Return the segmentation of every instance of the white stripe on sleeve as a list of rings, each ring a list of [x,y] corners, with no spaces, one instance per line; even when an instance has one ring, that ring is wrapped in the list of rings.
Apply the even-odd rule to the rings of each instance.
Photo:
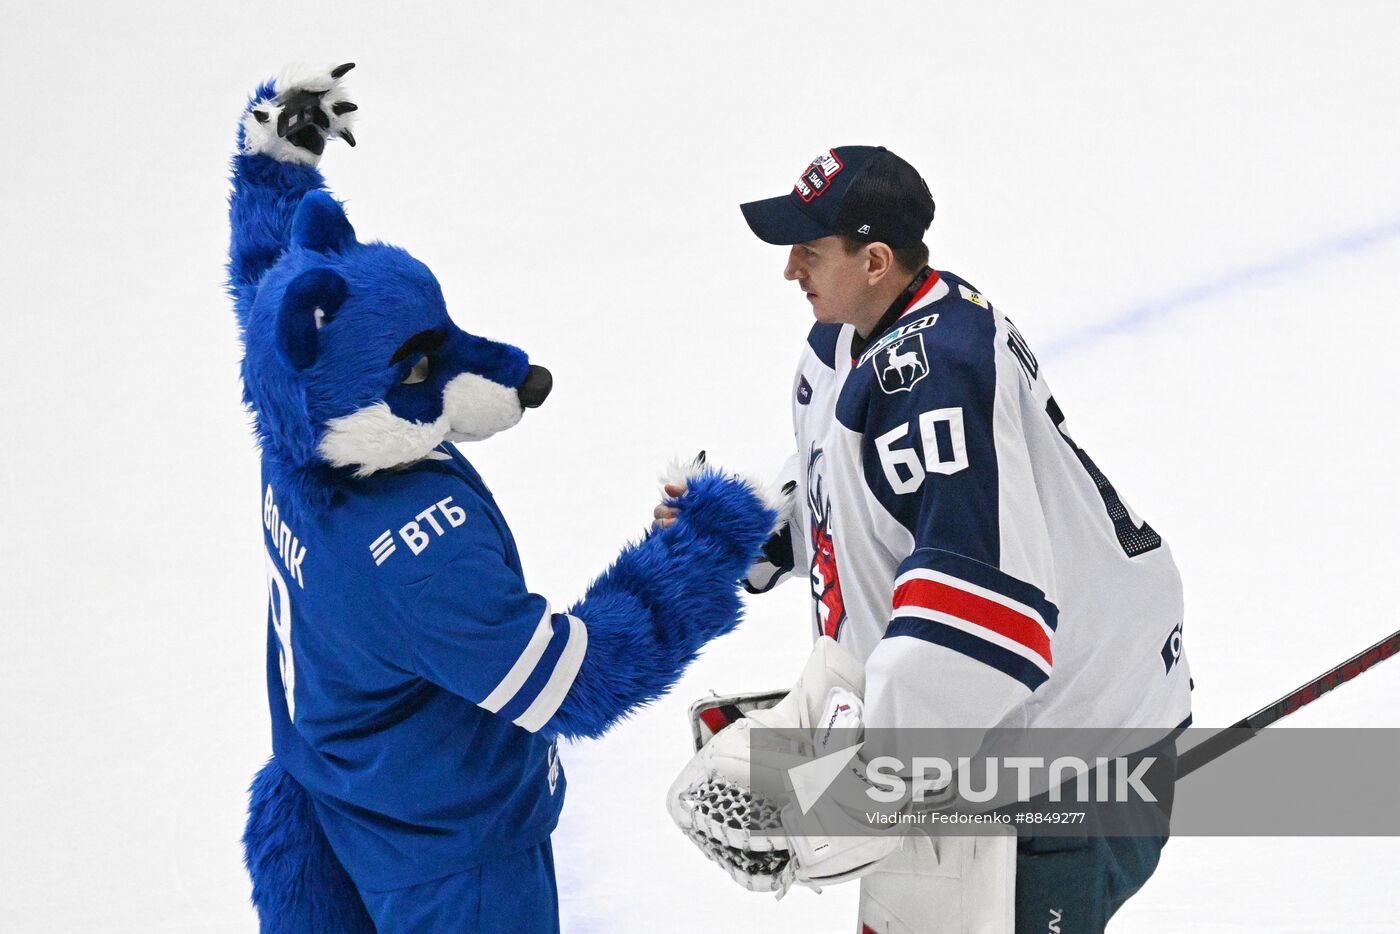
[[[489,695],[481,702],[480,706],[492,713],[496,713],[513,698],[534,670],[546,650],[553,635],[552,616],[550,608],[546,603],[544,613],[529,642],[508,673]]]
[[[527,710],[515,720],[515,724],[531,732],[537,732],[552,717],[562,703],[573,683],[586,653],[588,639],[586,626],[583,621],[570,615],[568,640],[547,683]]]

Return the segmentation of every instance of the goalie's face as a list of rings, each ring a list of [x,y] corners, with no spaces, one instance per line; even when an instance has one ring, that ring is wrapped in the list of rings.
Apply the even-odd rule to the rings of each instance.
[[[811,306],[816,319],[824,323],[847,323],[853,310],[859,305],[864,284],[863,265],[858,257],[847,254],[840,237],[830,236],[792,246],[784,273],[786,279],[797,282]]]
[[[891,264],[892,253],[884,243],[858,244],[849,249],[843,237],[832,235],[792,246],[784,272],[785,279],[797,282],[811,306],[815,317],[819,322],[853,324],[863,334],[878,321],[888,300],[882,298]]]

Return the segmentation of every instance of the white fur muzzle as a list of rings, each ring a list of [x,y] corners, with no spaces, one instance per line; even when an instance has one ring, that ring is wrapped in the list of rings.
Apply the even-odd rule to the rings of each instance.
[[[421,460],[444,441],[480,441],[518,423],[523,415],[523,407],[515,390],[474,374],[462,373],[450,380],[443,392],[444,413],[432,422],[418,422],[399,417],[383,402],[372,404],[350,414],[330,420],[318,449],[322,458],[334,467],[354,467],[356,475],[361,477]]]
[[[444,418],[449,420],[448,441],[473,441],[482,440],[517,424],[522,419],[524,408],[516,390],[475,374],[463,373],[450,380],[444,390]]]

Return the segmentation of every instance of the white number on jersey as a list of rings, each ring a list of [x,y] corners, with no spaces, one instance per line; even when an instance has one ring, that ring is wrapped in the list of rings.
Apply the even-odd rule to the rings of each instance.
[[[921,486],[926,475],[932,473],[947,475],[956,473],[968,467],[962,407],[935,409],[918,416],[919,433],[922,439],[922,462],[915,448],[896,449],[891,446],[909,434],[910,423],[902,424],[878,437],[875,442],[884,474],[895,494],[913,493]],[[941,423],[947,426],[950,456],[945,460],[938,447],[938,427]]]
[[[280,645],[280,671],[289,718],[294,721],[294,702],[295,670],[291,636],[292,615],[289,589],[274,558],[269,553],[266,557],[267,578],[269,593],[269,610],[272,624]]]

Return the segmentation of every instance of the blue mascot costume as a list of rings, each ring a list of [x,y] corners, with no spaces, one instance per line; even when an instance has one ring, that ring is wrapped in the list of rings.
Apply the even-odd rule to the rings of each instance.
[[[253,781],[245,844],[254,900],[264,932],[547,932],[559,930],[550,841],[566,788],[555,748],[558,737],[593,737],[671,687],[705,642],[732,629],[741,615],[736,585],[778,522],[779,498],[697,462],[677,476],[679,520],[626,548],[579,602],[562,613],[527,588],[510,529],[481,478],[455,445],[509,429],[550,393],[551,376],[517,348],[465,332],[450,320],[437,281],[426,266],[395,245],[360,242],[316,166],[328,140],[354,141],[343,67],[283,76],[258,88],[241,118],[230,203],[230,285],[244,342],[243,383],[261,447],[261,491],[269,606],[267,679],[274,756]]]

